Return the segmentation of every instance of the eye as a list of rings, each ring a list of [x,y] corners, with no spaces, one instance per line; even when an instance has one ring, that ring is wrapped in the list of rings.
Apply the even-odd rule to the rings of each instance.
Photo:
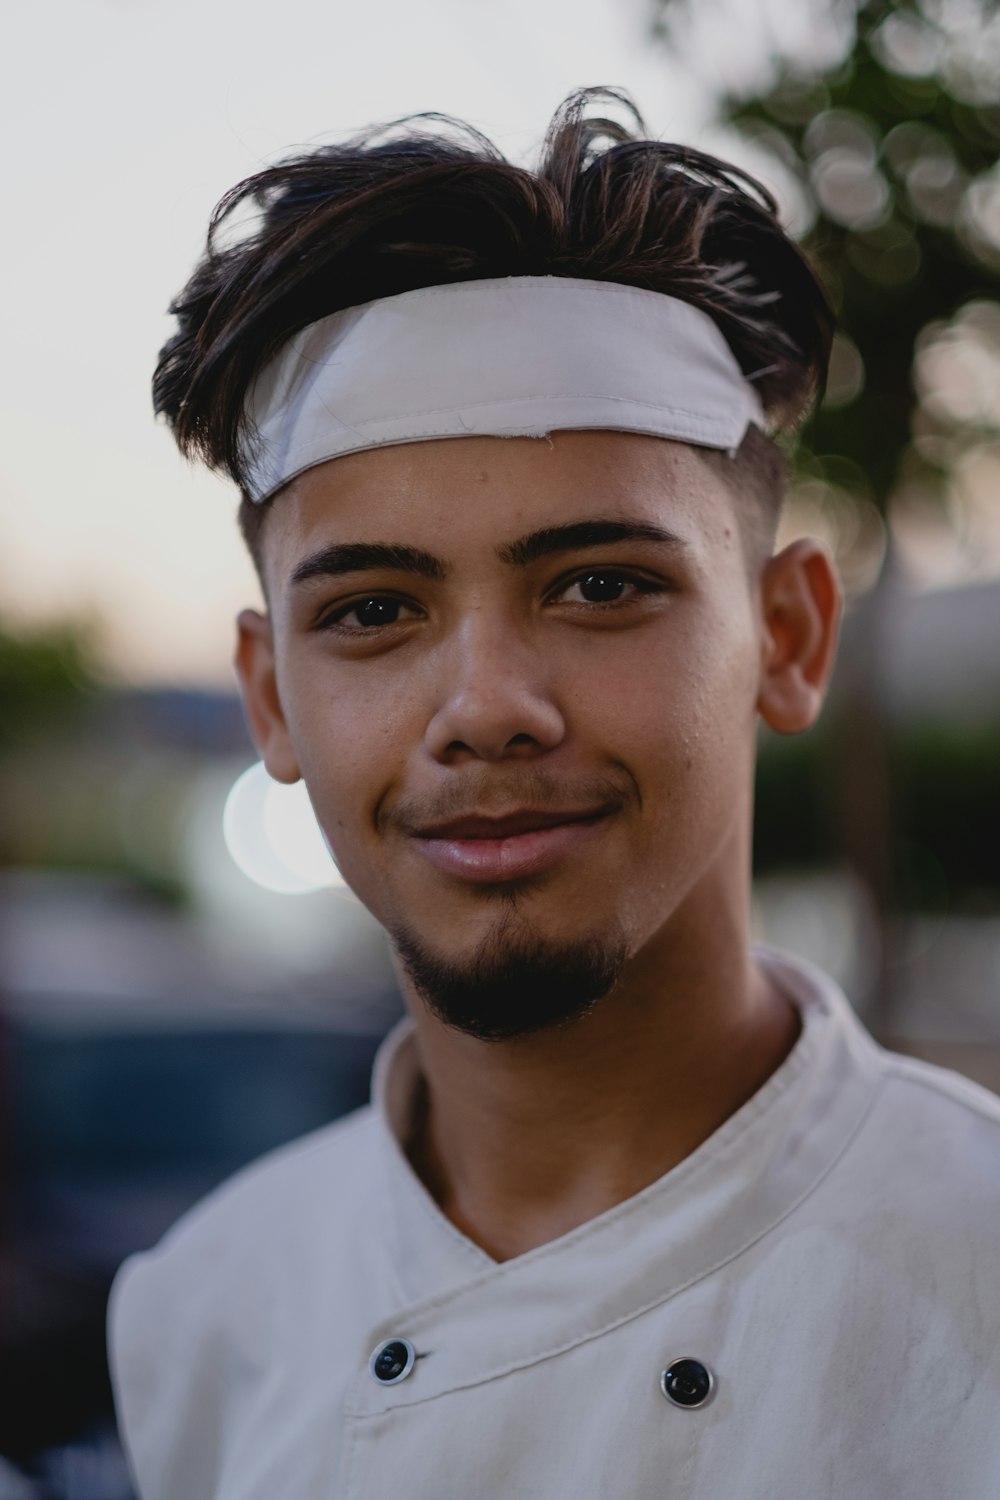
[[[561,587],[555,597],[568,603],[607,604],[625,603],[639,595],[660,592],[661,586],[646,578],[632,575],[619,569],[607,568],[595,568],[570,580]]]
[[[579,589],[581,597],[587,602],[594,603],[612,602],[622,597],[629,581],[622,574],[611,571],[590,572],[570,586]]]
[[[402,618],[412,617],[414,610],[404,600],[388,595],[373,595],[344,604],[326,616],[320,623],[320,629],[338,629],[351,632],[371,631],[400,623]]]

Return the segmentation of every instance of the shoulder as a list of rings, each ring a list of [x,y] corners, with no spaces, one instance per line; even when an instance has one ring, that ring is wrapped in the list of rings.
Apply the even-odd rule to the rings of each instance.
[[[968,1230],[967,1243],[984,1251],[1000,1228],[1000,1097],[957,1073],[879,1046],[836,982],[806,960],[768,947],[757,947],[754,956],[807,1013],[825,1016],[825,1048],[841,1058],[833,1072],[837,1086],[827,1103],[854,1080],[863,1080],[864,1108],[819,1196],[831,1195],[857,1226],[861,1210],[910,1237],[951,1222]],[[812,1124],[822,1130],[825,1115],[821,1112]]]
[[[881,1048],[883,1082],[879,1104],[879,1118],[898,1138],[934,1148],[937,1155],[955,1159],[971,1172],[983,1170],[1000,1185],[1000,1097],[950,1070]]]
[[[364,1179],[373,1149],[376,1121],[370,1105],[339,1120],[274,1149],[245,1166],[205,1196],[178,1220],[151,1254],[165,1256],[221,1238],[230,1239],[242,1223],[251,1221],[258,1226],[258,1241],[262,1252],[296,1232],[296,1221],[305,1213],[315,1221],[317,1202],[338,1203]],[[261,1239],[261,1225],[266,1226],[266,1235]]]
[[[842,1170],[833,1174],[830,1186],[846,1210],[853,1204],[856,1228],[866,1218],[873,1233],[888,1236],[902,1248],[922,1246],[960,1279],[974,1266],[992,1263],[1000,1224],[1000,1098],[954,1072],[879,1048],[882,1074],[869,1114],[845,1156]]]
[[[108,1312],[108,1351],[120,1430],[131,1461],[150,1497],[210,1492],[206,1475],[221,1458],[224,1436],[239,1419],[237,1392],[266,1382],[291,1347],[304,1358],[314,1325],[344,1322],[344,1299],[358,1283],[350,1227],[356,1224],[370,1186],[377,1141],[377,1120],[369,1107],[273,1151],[242,1169],[188,1211],[155,1247],[127,1259],[113,1282]],[[173,1436],[177,1430],[197,1435],[183,1455]]]
[[[873,1081],[872,1106],[856,1139],[866,1153],[881,1144],[891,1155],[891,1166],[904,1171],[908,1162],[916,1162],[918,1145],[943,1157],[951,1157],[971,1173],[981,1168],[1000,1183],[1000,1097],[958,1073],[891,1050],[877,1043],[839,986],[830,977],[803,958],[761,945],[754,948],[753,955],[803,1010],[826,1013],[828,1047],[833,1036],[843,1044],[842,1083],[858,1072]],[[885,1155],[876,1149],[879,1164],[888,1165]]]
[[[185,1214],[156,1246],[127,1260],[114,1281],[108,1310],[108,1350],[120,1432],[143,1495],[153,1500],[171,1500],[178,1495],[213,1494],[227,1452],[248,1442],[248,1392],[269,1390],[277,1370],[319,1358],[314,1346],[322,1327],[328,1339],[349,1322],[348,1298],[357,1294],[359,1279],[355,1239],[350,1233],[370,1187],[379,1126],[368,1107],[267,1154],[235,1174]]]
[[[279,1229],[285,1215],[315,1209],[313,1195],[320,1185],[343,1194],[363,1179],[375,1144],[377,1122],[372,1106],[368,1106],[272,1150],[240,1169],[189,1210],[163,1238],[164,1248],[181,1239],[223,1227],[228,1234],[233,1221],[247,1215],[276,1214],[274,1229]]]
[[[377,1124],[372,1109],[366,1108],[272,1151],[237,1172],[186,1212],[156,1245],[127,1259],[114,1280],[109,1307],[109,1332],[112,1360],[164,1319],[196,1317],[207,1302],[238,1300],[246,1289],[294,1277],[318,1256],[335,1256],[338,1227],[356,1220],[357,1200],[370,1182]]]
[[[1000,1130],[1000,1096],[973,1082],[962,1074],[903,1054],[881,1049],[887,1084],[902,1099],[906,1099],[912,1107],[962,1123],[967,1128],[982,1129],[989,1135]]]

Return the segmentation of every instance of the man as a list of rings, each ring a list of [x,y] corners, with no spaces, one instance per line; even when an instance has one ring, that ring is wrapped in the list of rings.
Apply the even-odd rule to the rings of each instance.
[[[816,720],[831,670],[841,602],[827,553],[807,540],[772,555],[784,466],[773,438],[799,421],[822,385],[831,327],[824,295],[760,189],[731,167],[589,117],[586,94],[558,114],[537,174],[507,165],[483,140],[401,134],[313,152],[263,172],[225,198],[156,373],[156,401],[184,448],[233,476],[268,607],[239,617],[238,670],[252,732],[273,778],[304,781],[344,877],[389,933],[410,1018],[382,1048],[371,1108],[271,1155],[220,1189],[118,1278],[112,1306],[112,1354],[122,1427],[143,1500],[351,1500],[384,1495],[546,1497],[995,1497],[1000,1491],[1000,1298],[994,1266],[1000,1177],[1000,1107],[983,1090],[876,1048],[830,980],[796,960],[748,946],[750,823],[756,720],[795,734]],[[251,228],[223,242],[233,210],[259,209]]]

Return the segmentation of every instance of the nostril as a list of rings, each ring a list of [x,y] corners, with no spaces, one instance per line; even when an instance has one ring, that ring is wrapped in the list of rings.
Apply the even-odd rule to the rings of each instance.
[[[560,710],[548,697],[523,691],[510,691],[501,682],[493,691],[482,693],[455,691],[446,695],[428,723],[424,739],[434,757],[455,760],[469,757],[492,762],[507,756],[526,758],[555,747],[565,736],[565,726]]]

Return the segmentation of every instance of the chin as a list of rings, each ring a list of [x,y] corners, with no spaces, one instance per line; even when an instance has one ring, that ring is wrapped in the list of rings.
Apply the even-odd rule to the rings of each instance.
[[[516,929],[514,914],[509,910],[471,954],[455,955],[433,950],[419,935],[405,927],[390,928],[390,936],[407,978],[434,1015],[447,1026],[484,1041],[503,1041],[571,1024],[586,1015],[613,989],[629,956],[623,933],[615,926],[599,929],[577,939],[561,941]]]

